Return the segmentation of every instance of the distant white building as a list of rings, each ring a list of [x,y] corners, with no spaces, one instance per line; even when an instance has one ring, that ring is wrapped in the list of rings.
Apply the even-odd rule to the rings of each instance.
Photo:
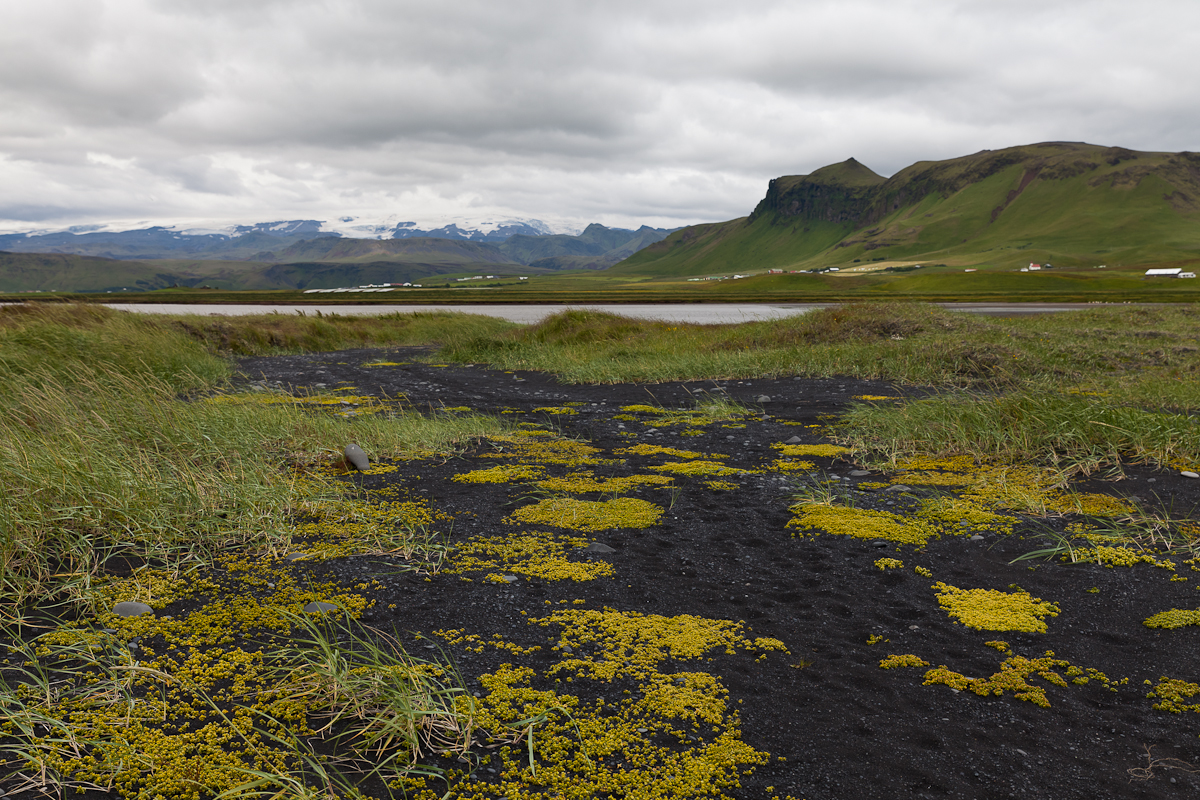
[[[1182,272],[1177,276],[1180,278],[1195,278],[1197,273],[1192,272]]]
[[[1182,268],[1155,268],[1153,269],[1149,269],[1145,272],[1145,276],[1179,276],[1182,272]]]

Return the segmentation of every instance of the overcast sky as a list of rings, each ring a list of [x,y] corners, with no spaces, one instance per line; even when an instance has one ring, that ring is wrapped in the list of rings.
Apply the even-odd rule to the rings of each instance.
[[[1192,0],[961,0],[856,0],[771,2],[699,0],[264,1],[253,0],[0,0],[0,231],[119,221],[129,225],[345,218],[435,221],[537,218],[561,228],[587,224],[672,226],[744,216],[775,176],[804,173],[852,156],[885,176],[909,164],[1039,141],[1066,140],[1160,151],[1200,150],[1200,4]]]

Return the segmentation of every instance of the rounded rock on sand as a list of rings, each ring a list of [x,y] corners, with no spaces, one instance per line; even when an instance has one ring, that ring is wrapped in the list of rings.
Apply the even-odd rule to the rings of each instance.
[[[1184,470],[1180,473],[1182,477],[1194,479],[1200,478],[1200,476],[1197,472]]]
[[[123,617],[134,617],[149,613],[154,614],[153,609],[148,605],[143,603],[131,601],[126,601],[117,603],[112,610],[117,615]]]
[[[316,614],[329,612],[339,610],[337,605],[321,601],[313,601],[304,606],[303,611],[306,613],[312,613]]]
[[[369,467],[369,459],[361,447],[353,442],[345,446],[343,454],[346,461],[360,471],[366,471]]]

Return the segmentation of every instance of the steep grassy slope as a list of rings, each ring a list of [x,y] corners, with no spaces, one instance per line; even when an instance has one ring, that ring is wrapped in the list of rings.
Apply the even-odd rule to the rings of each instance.
[[[787,176],[771,181],[767,194],[749,217],[725,223],[687,227],[631,257],[616,268],[620,272],[684,275],[771,268],[805,268],[877,260],[938,260],[953,264],[1015,268],[1031,262],[1051,262],[1061,266],[1147,264],[1200,258],[1200,154],[1149,153],[1077,143],[1047,143],[979,153],[942,162],[919,162],[885,180],[852,159],[805,176]]]

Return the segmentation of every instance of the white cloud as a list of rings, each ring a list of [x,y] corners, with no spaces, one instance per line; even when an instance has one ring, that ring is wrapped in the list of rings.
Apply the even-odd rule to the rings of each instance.
[[[0,8],[0,218],[28,227],[125,219],[256,221],[281,218],[394,217],[400,219],[534,217],[576,226],[590,222],[671,225],[744,216],[776,175],[802,173],[852,156],[885,175],[912,162],[1063,138],[1155,150],[1198,149],[1200,74],[1186,68],[1200,44],[1200,6],[1153,0],[1137,5],[1103,1],[857,0],[834,2],[715,2],[711,0],[430,2],[375,0],[261,1],[227,0],[58,0],[48,3],[9,3]]]

